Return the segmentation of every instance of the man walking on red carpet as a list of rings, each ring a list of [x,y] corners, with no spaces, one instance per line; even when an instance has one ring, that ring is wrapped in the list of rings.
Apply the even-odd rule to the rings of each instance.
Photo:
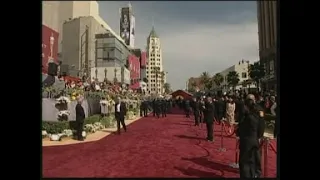
[[[125,118],[127,111],[126,104],[123,102],[122,102],[120,97],[119,96],[117,103],[115,105],[115,118],[117,122],[117,131],[120,136],[120,124],[121,124],[125,132],[126,132],[127,129],[125,123]]]
[[[207,140],[213,142],[214,140],[213,124],[213,120],[215,116],[215,108],[211,97],[208,97],[204,107],[203,106],[204,112],[204,120],[206,124],[207,130]]]

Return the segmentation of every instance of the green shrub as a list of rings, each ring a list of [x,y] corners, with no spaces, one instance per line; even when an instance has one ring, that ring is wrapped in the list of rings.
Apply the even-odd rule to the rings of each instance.
[[[116,121],[115,120],[115,119],[114,115],[109,115],[111,116],[104,117],[100,120],[101,124],[105,126],[106,128],[113,127],[114,127]]]
[[[70,129],[69,122],[67,121],[60,121],[56,122],[42,122],[42,130],[48,131],[47,132],[47,133],[52,134],[60,133],[65,129]]]
[[[50,134],[54,134],[61,133],[63,130],[68,129],[75,130],[76,128],[76,121],[56,121],[52,122],[44,121],[42,123],[42,130],[48,131],[46,132]],[[86,124],[94,124],[95,122],[99,122],[100,118],[100,115],[92,115],[94,116],[87,117],[84,122],[84,126]]]
[[[99,122],[101,117],[100,115],[92,115],[94,116],[87,117],[85,120],[84,125],[89,124],[94,124],[95,122]]]

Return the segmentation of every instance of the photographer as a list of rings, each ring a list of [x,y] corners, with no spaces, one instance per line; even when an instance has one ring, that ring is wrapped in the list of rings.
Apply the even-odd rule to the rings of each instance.
[[[243,118],[240,120],[237,135],[240,139],[239,149],[240,149],[239,165],[240,173],[240,178],[258,178],[261,174],[261,155],[259,149],[259,139],[263,136],[264,132],[265,124],[263,117],[264,117],[264,113],[261,107],[256,104],[254,95],[249,94],[245,101],[245,105],[243,114]]]

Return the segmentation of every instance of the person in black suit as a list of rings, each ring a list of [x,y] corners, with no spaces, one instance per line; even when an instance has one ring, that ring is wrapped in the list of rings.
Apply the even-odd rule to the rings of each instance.
[[[117,131],[120,136],[120,122],[125,132],[127,131],[127,129],[125,123],[125,116],[127,112],[126,104],[124,102],[123,103],[119,97],[118,100],[116,104],[115,105],[115,118],[117,122]]]
[[[207,134],[207,140],[213,142],[214,140],[213,124],[213,120],[215,116],[215,109],[212,98],[210,97],[208,97],[204,107],[203,106],[204,112],[204,121],[206,122]]]
[[[76,120],[77,128],[76,126],[77,134],[77,138],[79,141],[83,141],[84,139],[82,135],[84,122],[85,117],[85,113],[83,108],[81,104],[82,104],[83,99],[82,98],[78,98],[78,102],[75,109],[76,113]]]
[[[199,126],[200,114],[201,113],[200,110],[200,105],[201,105],[199,101],[199,100],[196,99],[198,98],[193,98],[193,101],[191,101],[191,106],[194,114],[195,122],[195,126]]]
[[[168,108],[167,105],[168,107],[167,102],[165,99],[162,99],[161,102],[161,111],[162,117],[167,117],[167,110]]]
[[[142,115],[144,117],[148,117],[148,102],[145,100],[143,100],[141,104],[141,108],[142,112],[140,112],[142,118]]]
[[[216,115],[216,120],[220,121],[225,117],[226,111],[226,102],[224,98],[225,97],[221,97],[219,100],[215,101]]]

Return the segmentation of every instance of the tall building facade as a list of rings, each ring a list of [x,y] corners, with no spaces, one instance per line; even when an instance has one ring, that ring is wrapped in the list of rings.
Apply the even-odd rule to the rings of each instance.
[[[133,14],[133,10],[131,5],[129,2],[128,7],[121,8],[120,21],[120,36],[124,41],[126,44],[132,48],[134,48],[135,34],[135,18]]]
[[[153,27],[151,31],[147,40],[147,47],[148,61],[146,64],[146,77],[148,80],[147,87],[147,91],[152,94],[159,94],[163,93],[164,89],[163,86],[166,81],[165,71],[164,70],[163,65],[162,52],[160,39],[158,35],[156,33],[154,27]]]
[[[67,21],[69,21],[75,18],[86,16],[98,17],[99,15],[99,6],[97,1],[52,1],[54,2],[58,2],[59,4],[59,8],[58,12],[59,16],[59,34],[60,34],[58,42],[59,44],[59,53],[63,52],[62,51],[63,35],[63,24]]]
[[[227,77],[230,72],[235,71],[239,76],[239,82],[235,89],[240,90],[238,89],[252,88],[256,88],[256,86],[252,83],[250,84],[244,83],[250,79],[249,76],[249,68],[250,64],[249,61],[241,60],[236,64],[230,67],[229,67],[219,73],[224,77],[224,81],[221,84],[221,88],[223,92],[226,92],[232,89],[233,88],[228,85]]]
[[[276,71],[277,65],[276,60],[277,28],[277,1],[257,1],[258,21],[259,45],[259,55],[260,61],[265,67],[266,75],[262,81],[261,85],[263,90],[276,90]]]

